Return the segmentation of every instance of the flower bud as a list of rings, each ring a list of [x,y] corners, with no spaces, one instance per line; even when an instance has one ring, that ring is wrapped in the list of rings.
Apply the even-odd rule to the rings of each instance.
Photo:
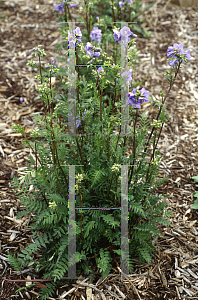
[[[120,167],[122,167],[118,164],[114,164],[111,168],[113,173],[114,172],[117,173],[120,171]]]
[[[54,200],[53,202],[49,202],[49,207],[54,210],[57,206]]]

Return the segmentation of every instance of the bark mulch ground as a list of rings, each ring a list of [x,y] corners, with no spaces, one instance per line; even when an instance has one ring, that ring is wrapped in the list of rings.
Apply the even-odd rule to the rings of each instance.
[[[153,7],[144,14],[145,21],[141,27],[154,32],[148,39],[138,35],[136,46],[140,51],[140,62],[133,75],[136,81],[145,80],[144,85],[157,100],[162,88],[165,93],[168,85],[163,73],[170,68],[166,61],[166,54],[167,48],[175,43],[183,43],[185,50],[190,48],[192,58],[182,69],[166,103],[170,117],[163,129],[158,148],[163,156],[160,167],[160,177],[168,176],[169,178],[165,184],[157,189],[157,193],[167,195],[168,208],[174,212],[170,227],[159,226],[160,236],[156,240],[159,249],[150,265],[146,264],[141,265],[134,259],[134,273],[121,282],[119,275],[119,261],[117,261],[109,277],[99,282],[99,277],[97,273],[91,286],[88,282],[63,280],[62,285],[57,287],[56,292],[50,299],[157,299],[198,299],[198,247],[197,212],[190,207],[194,201],[193,194],[197,188],[191,177],[197,175],[198,160],[197,122],[198,86],[197,78],[198,68],[197,60],[198,16],[198,8],[184,8],[165,0],[158,0]],[[15,291],[21,287],[25,287],[25,283],[17,280],[38,279],[38,275],[32,270],[25,270],[21,276],[6,262],[7,251],[17,254],[31,242],[31,232],[28,226],[30,220],[26,219],[16,220],[15,215],[20,208],[20,203],[10,187],[10,183],[14,175],[23,170],[29,160],[30,150],[22,147],[22,138],[20,134],[16,134],[11,128],[14,123],[24,125],[28,136],[34,127],[32,116],[42,112],[42,103],[35,88],[36,83],[33,77],[37,72],[26,65],[31,58],[30,49],[41,44],[48,55],[42,59],[45,64],[61,55],[56,53],[55,45],[61,42],[57,20],[58,13],[53,13],[53,1],[45,0],[27,1],[23,0],[11,1],[0,1],[1,6],[0,11],[5,16],[0,22],[1,35],[0,42],[0,171],[0,271],[5,279],[1,281],[0,299],[36,299],[40,288],[46,284],[38,281],[35,286],[21,291],[16,295]],[[156,112],[152,110],[151,105],[145,103],[142,110],[152,118],[156,117]],[[153,1],[145,0],[142,5],[147,5]],[[73,12],[74,17],[78,17],[77,12],[74,7]],[[24,97],[24,102],[20,103],[20,97]],[[96,298],[97,293],[101,296]]]

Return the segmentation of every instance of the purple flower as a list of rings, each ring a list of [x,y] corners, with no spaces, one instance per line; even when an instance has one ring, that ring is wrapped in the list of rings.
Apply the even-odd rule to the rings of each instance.
[[[129,28],[125,26],[120,30],[121,37],[122,36],[126,36],[126,37],[131,35],[131,34],[135,37],[137,37],[137,35],[133,34],[130,29],[131,28]]]
[[[168,47],[167,52],[167,57],[172,58],[169,62],[170,67],[171,66],[174,66],[176,62],[176,64],[177,64],[181,63],[184,59],[181,56],[183,53],[184,55],[187,59],[189,59],[191,58],[190,54],[190,50],[186,50],[184,54],[183,45],[184,44],[180,44],[174,43],[173,47],[171,46]]]
[[[124,2],[126,2],[126,0],[121,0],[123,1],[119,1],[119,4],[120,8],[124,6]],[[128,0],[128,4],[132,3],[133,0]]]
[[[102,66],[98,68],[97,71],[98,73],[103,72],[104,72],[104,70]],[[98,77],[97,75],[96,77]]]
[[[93,56],[95,57],[99,57],[100,56],[100,52],[94,52]]]
[[[23,97],[20,97],[20,102],[22,103],[24,101]]]
[[[101,71],[104,72],[104,70],[102,66],[97,69],[97,70],[100,74]]]
[[[98,57],[100,56],[100,52],[99,51],[103,50],[100,48],[96,50],[94,50],[92,44],[89,42],[87,42],[86,46],[84,47],[86,48],[84,48],[87,53],[85,54],[90,55],[93,57],[94,55],[94,57]]]
[[[62,4],[62,5],[67,4],[68,6],[67,0],[64,0]],[[78,4],[71,4],[70,6],[71,8],[77,5]]]
[[[75,39],[73,34],[70,34],[69,30],[68,32],[68,45],[69,43],[68,48],[70,47],[73,48],[75,47]]]
[[[185,56],[188,60],[189,59],[191,58],[190,54],[190,50],[189,49],[185,51]]]
[[[69,30],[68,33],[68,42],[71,48],[74,48],[75,46],[75,40],[74,35],[76,36],[76,40],[78,43],[82,43],[81,36],[82,38],[82,34],[81,31],[79,27],[78,27],[72,32],[75,34],[70,34]]]
[[[90,34],[91,40],[94,41],[99,42],[101,45],[101,39],[102,35],[101,34],[101,30],[97,28],[99,27],[93,27],[93,29]]]
[[[90,42],[87,42],[87,43],[84,49],[86,50],[84,51],[90,51],[93,47]]]
[[[82,115],[82,117],[86,117],[86,108],[84,112]]]
[[[81,125],[82,125],[80,120],[76,118],[76,128],[77,128]],[[73,124],[74,126],[75,124],[75,118],[76,117],[72,118]],[[72,119],[68,118],[68,121],[71,122],[71,120]],[[71,114],[68,115],[71,116]],[[74,120],[74,121],[73,122],[73,120]]]
[[[167,57],[171,57],[174,56],[175,58],[175,54],[183,54],[184,52],[183,48],[183,44],[179,44],[179,46],[176,42],[173,46],[174,47],[170,46],[168,48],[167,53]]]
[[[57,100],[57,103],[60,98],[60,95],[58,94],[56,95],[55,96],[55,100]]]
[[[65,11],[64,10],[64,5],[67,4],[68,5],[67,1],[68,0],[64,1],[60,4],[59,5],[53,4],[54,8],[54,10],[61,12]],[[73,3],[75,4],[71,4],[70,7],[71,8],[76,6],[78,4]]]
[[[148,102],[149,100],[149,96],[150,92],[148,91],[144,88],[143,88],[139,91],[138,92],[136,87],[132,92],[128,94],[128,98],[129,98],[126,103],[126,105],[129,105],[129,103],[132,107],[140,109],[141,108],[140,104],[142,104],[144,102]]]
[[[130,28],[129,28],[125,26],[119,31],[115,29],[113,29],[114,33],[113,35],[115,40],[116,41],[117,41],[122,44],[126,47],[127,47],[127,39],[126,41],[127,37],[128,37],[128,41],[129,43],[130,39],[128,36],[130,36],[132,34],[133,37],[137,37],[137,35],[136,35],[132,32],[131,32]]]
[[[114,29],[113,28],[114,33],[113,36],[116,42],[117,41],[118,41],[120,37],[120,32],[118,30]]]
[[[51,61],[51,65],[55,68],[56,68],[55,61],[53,58]],[[49,64],[45,66],[46,69],[50,68]],[[54,73],[53,69],[52,72]]]
[[[55,12],[56,11],[63,12],[64,11],[64,7],[62,6],[64,6],[64,2],[60,4],[59,5],[53,4]]]
[[[37,47],[36,47],[31,50],[30,51],[30,52],[35,51],[39,51],[41,54],[41,50]],[[42,47],[42,45],[39,45],[39,47]]]
[[[82,35],[81,31],[79,27],[77,27],[74,31],[74,33],[76,37],[78,43],[82,43],[82,38],[81,40]]]
[[[119,4],[120,8],[124,6],[124,3],[121,1],[119,1]]]
[[[81,121],[80,121],[79,117],[76,117],[76,128],[77,128],[81,125],[82,125]],[[82,115],[82,117],[86,117],[86,108],[84,112]],[[74,120],[73,125],[75,125],[75,117],[73,117],[72,120]],[[71,119],[69,118],[68,117],[68,121],[71,122]],[[70,116],[71,118],[71,114],[67,114]]]

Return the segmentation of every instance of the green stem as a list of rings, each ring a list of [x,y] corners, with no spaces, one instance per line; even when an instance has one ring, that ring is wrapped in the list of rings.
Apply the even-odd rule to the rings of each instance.
[[[37,170],[37,154],[36,141],[35,142],[35,147],[36,159],[36,172]]]
[[[66,12],[67,8],[67,4],[66,6],[65,4],[64,9],[65,22],[67,22],[67,10]]]
[[[124,152],[124,147],[126,146],[127,136],[124,136],[124,143],[122,147],[122,152],[124,155],[123,150]]]
[[[101,92],[100,103],[100,121],[102,121],[102,98],[103,88]],[[101,124],[100,130],[102,133],[102,126]]]
[[[179,70],[180,64],[179,64],[178,68],[175,73],[175,75],[172,82],[171,81],[170,86],[164,98],[163,100],[162,98],[162,104],[164,104],[167,97],[168,97],[168,93],[169,94],[172,87],[174,83]],[[154,127],[153,127],[148,140],[146,145],[144,149],[144,151],[145,153],[148,147],[149,142],[152,136],[154,129]],[[159,117],[162,109],[162,106],[161,106],[156,119],[157,121]]]
[[[115,59],[115,66],[117,62],[117,47],[118,49],[117,45],[118,46],[116,42],[116,46]]]
[[[43,83],[42,74],[41,66],[41,62],[40,55],[39,56],[39,69],[41,80],[41,85]]]
[[[111,179],[108,191],[107,197],[109,197],[109,195],[111,187],[113,176],[113,171],[112,174]],[[119,139],[121,131],[119,129],[119,132],[116,145],[115,152],[116,153]],[[113,165],[115,162],[116,154],[115,154],[114,159]]]
[[[51,101],[51,113],[53,113],[53,101]],[[50,73],[50,91],[52,87],[51,82],[51,70]],[[51,92],[51,99],[52,97],[52,90]],[[50,108],[49,111],[50,113]]]
[[[116,176],[116,188],[115,201],[115,206],[116,208],[117,196],[117,173]],[[114,223],[115,221],[115,217],[116,209],[114,212]]]
[[[89,23],[88,17],[87,6],[86,0],[84,0],[86,11],[86,24],[87,32],[89,32],[89,27],[88,23]],[[88,33],[88,42],[90,42],[90,38]]]
[[[101,2],[99,0],[98,5],[98,6],[100,17],[101,15]]]
[[[68,181],[66,177],[62,167],[59,160],[58,155],[57,147],[55,148],[56,150],[56,154],[58,163],[64,177],[66,184],[67,187],[68,185]]]
[[[114,11],[113,6],[114,2],[113,4],[113,0],[112,1],[112,6],[111,4],[113,18],[113,22],[116,22]]]
[[[170,86],[163,100],[163,97],[162,99],[162,104],[164,104],[166,99],[167,98],[174,83],[180,67],[180,62],[178,66],[178,67],[175,72],[175,75],[173,79],[170,84]],[[152,136],[154,129],[154,127],[153,127],[150,135],[146,145],[144,149],[144,153],[145,153],[148,147],[149,142]],[[161,106],[156,119],[157,121],[159,117],[162,109],[162,106]],[[155,149],[157,147],[157,143],[158,143],[161,132],[161,130],[158,137],[158,140],[156,144],[156,145]],[[140,168],[141,165],[143,160],[142,160],[139,165]],[[148,170],[149,170],[150,166],[150,162],[149,164],[149,166]],[[148,178],[148,172],[147,173],[147,180]],[[151,157],[153,157],[153,152]],[[163,128],[163,124],[164,124],[163,122],[162,126]],[[161,129],[162,131],[162,128]],[[151,160],[150,161],[151,163]]]
[[[40,54],[39,57],[39,69],[40,75],[41,85],[43,82],[42,71],[41,67],[41,63]],[[44,101],[43,100],[44,112],[45,120],[46,122],[46,106]]]
[[[81,196],[79,184],[78,183],[78,187],[80,199],[80,207],[82,207],[82,196]],[[82,211],[81,214],[81,243],[83,243],[82,229]]]
[[[38,160],[40,164],[42,167],[42,162],[38,156],[37,155],[37,151],[36,153],[33,147],[32,147],[30,143],[27,139],[26,133],[24,131],[24,135],[23,135],[25,139],[29,146],[29,148],[31,148],[33,152],[33,154],[35,155],[37,162]]]
[[[138,113],[138,109],[136,109],[136,115],[134,123],[134,133],[133,148],[133,155],[134,159],[133,157],[133,163],[131,167],[130,165],[130,169],[129,173],[131,170],[130,178],[128,184],[130,185],[132,179],[134,167],[135,161],[136,148],[135,145],[135,130],[137,121]]]
[[[156,143],[153,148],[153,153],[152,153],[148,168],[146,177],[146,181],[145,182],[146,184],[148,179],[148,183],[150,183],[152,174],[151,172],[150,176],[148,175],[149,173],[151,162],[153,157],[154,160],[154,156],[157,145],[159,140],[164,123],[163,121],[161,128],[160,127],[160,131],[158,137],[158,139]],[[170,85],[169,89],[166,94],[164,98],[163,100],[162,98],[162,103],[163,105],[165,101],[174,83],[179,70],[180,66],[181,63],[179,63],[178,67],[175,72],[175,75],[173,79],[170,83]],[[147,143],[147,145],[149,141],[155,128],[153,127]],[[157,116],[157,121],[158,119],[158,118],[161,112],[162,108],[162,107],[161,105],[159,112]],[[144,197],[144,202],[145,200],[146,194]],[[148,148],[148,145],[147,146]]]
[[[146,182],[147,182],[149,170],[150,168],[151,161],[154,160],[154,156],[157,145],[160,137],[161,133],[164,123],[162,123],[162,126],[161,126],[157,141],[155,144],[155,138],[154,141],[153,148],[153,152],[150,160],[148,170],[147,169]],[[150,173],[150,178],[148,182],[149,183],[150,183],[151,175]]]
[[[69,9],[69,6],[66,4],[69,16],[69,17],[72,23],[73,20]]]
[[[53,149],[52,147],[52,152],[53,156],[52,154],[53,161],[54,173],[57,180],[58,184],[62,191],[63,196],[65,193],[65,192],[61,183],[58,176],[57,175],[56,167],[58,158],[57,148],[55,142],[55,137],[53,132],[52,130],[51,132],[52,143]],[[59,191],[58,191],[59,193],[61,192]],[[60,167],[60,162],[59,165]],[[51,129],[53,130],[53,128]],[[55,153],[56,151],[56,155]]]
[[[107,139],[107,143],[108,155],[108,159],[110,162],[110,157],[109,144],[109,134],[108,133]]]
[[[78,141],[78,137],[76,135],[75,137],[77,144],[80,156],[82,165],[83,165],[84,171],[85,169],[84,160],[83,159],[81,149]]]

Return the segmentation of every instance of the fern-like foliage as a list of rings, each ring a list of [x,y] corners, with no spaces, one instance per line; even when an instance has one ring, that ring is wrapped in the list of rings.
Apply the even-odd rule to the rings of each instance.
[[[96,258],[97,267],[99,268],[101,273],[104,279],[107,275],[108,275],[111,269],[111,256],[109,251],[105,250],[102,247],[100,250],[100,258]]]
[[[31,140],[26,139],[25,130],[18,125],[13,128],[24,135],[24,146],[31,148],[33,154],[26,169],[13,179],[12,187],[25,209],[17,213],[18,218],[29,215],[31,218],[30,227],[32,231],[32,242],[16,257],[9,254],[8,262],[17,270],[21,270],[27,266],[32,266],[46,279],[51,279],[55,281],[46,283],[47,288],[42,289],[38,299],[44,300],[53,295],[56,286],[69,270],[76,263],[77,274],[83,273],[93,278],[94,272],[93,268],[97,268],[104,278],[108,275],[112,267],[112,259],[114,255],[121,256],[127,260],[130,272],[134,269],[131,257],[136,257],[142,262],[146,261],[150,263],[156,248],[153,244],[153,238],[159,234],[158,224],[167,224],[170,213],[165,209],[167,204],[159,201],[163,195],[154,195],[155,190],[165,179],[155,180],[159,172],[159,151],[153,156],[152,150],[154,139],[147,140],[150,134],[150,123],[146,115],[139,115],[136,109],[130,109],[130,115],[129,136],[120,135],[120,109],[119,96],[121,87],[118,74],[121,69],[117,66],[113,66],[107,74],[99,75],[94,68],[80,68],[76,82],[78,94],[76,105],[76,116],[82,124],[76,129],[77,135],[68,134],[68,75],[64,68],[60,70],[61,91],[59,101],[54,102],[54,87],[49,91],[44,85],[39,91],[44,104],[44,115],[33,116],[37,130],[31,133]],[[129,252],[120,253],[120,202],[122,179],[121,165],[128,165],[128,202]],[[79,211],[71,212],[71,189],[69,177],[71,165],[75,166],[75,207],[88,208]],[[75,213],[75,228],[76,250],[68,254],[70,215]],[[81,48],[82,54],[79,58],[79,63],[86,64],[88,58],[85,54],[85,50]],[[110,58],[102,56],[105,64],[110,63]],[[46,82],[51,73],[41,78]],[[163,110],[161,117],[166,118]],[[148,140],[148,148],[144,147]],[[114,207],[115,211],[109,209]]]

